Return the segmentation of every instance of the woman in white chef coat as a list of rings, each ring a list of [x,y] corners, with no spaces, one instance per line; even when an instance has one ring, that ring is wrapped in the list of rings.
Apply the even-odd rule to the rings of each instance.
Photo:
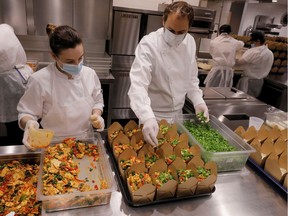
[[[260,95],[264,81],[263,79],[268,75],[270,71],[274,61],[274,57],[273,53],[265,44],[265,38],[263,33],[259,31],[253,31],[250,36],[250,40],[252,43],[252,48],[246,51],[239,60],[235,64],[244,66],[244,72],[237,84],[237,88],[250,95],[256,97]]]
[[[233,77],[234,71],[232,67],[235,65],[236,58],[236,54],[237,50],[239,50],[244,47],[244,42],[235,39],[229,35],[232,31],[230,25],[222,25],[219,30],[220,35],[212,40],[211,39],[210,46],[210,53],[212,57],[212,65],[213,65],[211,70],[204,81],[205,87],[232,87],[233,83]]]
[[[40,123],[43,128],[53,130],[56,136],[65,136],[78,135],[91,129],[92,125],[99,130],[104,130],[104,121],[101,115],[104,107],[102,91],[99,79],[94,70],[83,65],[84,51],[82,40],[76,30],[69,26],[56,26],[48,24],[46,30],[49,37],[49,41],[51,50],[51,54],[55,62],[40,70],[35,73],[29,78],[26,91],[20,101],[17,108],[19,112],[18,120],[21,129],[24,129],[23,143],[29,148],[31,147],[28,141],[29,131],[29,127],[39,128],[38,119],[41,119]]]
[[[136,49],[135,54],[135,58],[130,71],[130,75],[131,85],[128,93],[131,103],[131,107],[138,118],[140,122],[144,124],[142,130],[145,140],[152,145],[159,144],[156,137],[159,130],[157,121],[164,119],[171,121],[174,115],[181,114],[185,101],[186,94],[193,103],[196,113],[203,112],[208,119],[208,109],[202,97],[202,92],[199,88],[198,72],[195,55],[196,47],[194,38],[188,33],[189,25],[193,19],[193,9],[188,3],[181,1],[177,1],[167,6],[164,12],[163,21],[163,27],[143,37]]]
[[[25,52],[20,42],[16,36],[13,29],[10,25],[6,24],[0,24],[0,93],[0,122],[5,124],[8,138],[7,143],[2,144],[22,144],[21,140],[24,133],[19,129],[17,120],[18,118],[17,105],[21,97],[24,93],[26,84],[28,78],[32,72],[32,69],[26,64],[27,60]]]

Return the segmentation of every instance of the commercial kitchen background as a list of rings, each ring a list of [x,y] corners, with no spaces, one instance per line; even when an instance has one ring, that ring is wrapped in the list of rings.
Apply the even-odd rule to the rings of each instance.
[[[39,69],[52,62],[49,52],[48,38],[45,31],[46,23],[65,24],[73,26],[82,34],[86,53],[85,64],[95,69],[102,83],[105,103],[104,116],[107,126],[114,121],[136,118],[130,107],[129,100],[127,94],[130,82],[129,77],[129,70],[134,58],[134,51],[140,39],[146,34],[162,26],[162,17],[163,3],[169,3],[173,1],[163,0],[73,0],[0,0],[0,23],[7,23],[14,27],[16,33],[24,47],[29,60],[37,60]],[[280,0],[276,3],[272,3],[272,0],[261,0],[257,1],[249,0],[186,0],[196,8],[196,20],[188,32],[195,37],[199,56],[205,54],[205,47],[211,39],[218,35],[213,31],[223,24],[231,23],[234,35],[247,35],[247,29],[253,25],[257,15],[273,17],[273,24],[281,24],[285,12],[287,24],[287,0]],[[281,83],[272,83],[271,88],[277,96],[273,98],[272,105],[287,112],[287,72],[281,77]],[[279,29],[270,29],[275,34],[282,37],[287,37],[287,26],[283,26]],[[5,127],[0,123],[0,138],[6,136]]]

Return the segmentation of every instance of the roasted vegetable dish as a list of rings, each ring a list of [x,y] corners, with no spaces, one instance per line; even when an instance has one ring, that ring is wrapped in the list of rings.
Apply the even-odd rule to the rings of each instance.
[[[194,175],[191,169],[179,169],[181,170],[177,170],[177,173],[179,181],[180,184],[186,182],[189,178],[194,177]]]
[[[37,174],[39,170],[39,166],[37,165],[24,164],[23,162],[17,161],[16,160],[11,162],[0,165],[0,215],[5,215],[13,211],[15,212],[15,215],[41,215],[41,202],[36,201],[37,179],[38,181]]]
[[[169,171],[159,172],[155,172],[156,183],[156,187],[159,188],[169,181],[170,180],[174,180],[173,176],[172,176],[170,171],[168,170]]]
[[[143,185],[148,184],[152,184],[152,181],[150,175],[147,173],[138,173],[132,172],[128,177],[127,179],[128,183],[130,186],[133,192],[137,190],[143,186]]]
[[[43,173],[42,179],[43,181],[43,195],[55,195],[74,192],[72,191],[77,190],[82,192],[101,189],[106,189],[103,186],[107,185],[104,179],[100,180],[102,181],[100,187],[96,184],[92,187],[86,183],[86,179],[78,179],[78,174],[80,171],[78,164],[74,159],[76,158],[81,159],[86,155],[93,158],[95,162],[99,160],[99,153],[96,144],[88,144],[80,141],[73,138],[68,138],[70,139],[66,139],[61,143],[56,144],[53,146],[48,147],[44,160]]]

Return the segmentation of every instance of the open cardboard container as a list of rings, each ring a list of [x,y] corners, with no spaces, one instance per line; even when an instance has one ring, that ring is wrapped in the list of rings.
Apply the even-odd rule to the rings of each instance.
[[[286,189],[282,188],[281,189],[287,193],[287,145],[288,145],[287,138],[287,129],[280,130],[276,125],[272,128],[266,125],[262,125],[258,132],[253,126],[248,128],[246,131],[242,126],[238,127],[235,131],[239,136],[248,141],[249,140],[251,146],[255,148],[256,152],[251,153],[250,157],[251,163],[265,175],[280,188],[280,184]]]

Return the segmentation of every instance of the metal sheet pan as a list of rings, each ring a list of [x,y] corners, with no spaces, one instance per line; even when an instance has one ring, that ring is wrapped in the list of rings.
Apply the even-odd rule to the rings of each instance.
[[[191,196],[176,198],[178,197],[169,198],[161,200],[157,200],[147,203],[137,203],[133,202],[133,201],[128,190],[128,188],[126,182],[124,182],[118,169],[118,165],[116,160],[113,155],[112,149],[108,142],[107,138],[106,136],[105,145],[105,146],[110,157],[113,169],[115,173],[116,178],[123,197],[126,204],[132,207],[141,207],[154,205],[164,203],[174,202],[182,200],[199,198],[202,197],[209,196],[213,193],[215,192],[216,188],[213,189],[212,193],[199,194]]]
[[[288,190],[282,185],[281,185],[279,181],[278,181],[268,173],[252,159],[250,158],[248,158],[247,164],[252,168],[265,180],[277,191],[284,197],[287,199],[288,194]]]

